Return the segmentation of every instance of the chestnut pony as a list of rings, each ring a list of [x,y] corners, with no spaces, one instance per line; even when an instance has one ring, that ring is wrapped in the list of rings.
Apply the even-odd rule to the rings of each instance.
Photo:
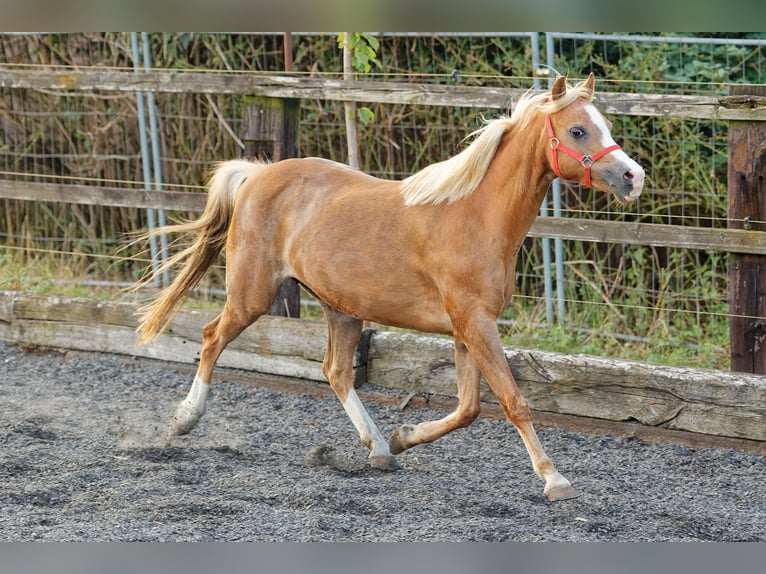
[[[612,141],[609,124],[593,105],[594,75],[574,87],[558,76],[549,92],[523,95],[510,116],[491,120],[475,133],[471,144],[455,157],[428,166],[403,181],[384,181],[334,162],[316,158],[290,159],[271,164],[236,160],[220,163],[212,174],[206,208],[198,220],[166,227],[159,231],[191,234],[194,240],[166,264],[165,269],[183,264],[174,281],[140,311],[139,344],[153,341],[167,328],[185,297],[226,248],[226,300],[221,314],[204,327],[199,367],[187,397],[179,405],[172,430],[177,434],[189,433],[204,413],[214,364],[227,344],[269,309],[281,283],[292,276],[318,298],[326,316],[330,335],[322,369],[366,446],[372,467],[388,470],[398,467],[394,455],[471,423],[480,412],[479,382],[482,374],[523,441],[549,500],[577,496],[569,481],[558,472],[537,438],[526,401],[521,395],[506,361],[496,323],[514,292],[516,256],[554,177],[611,192],[621,202],[634,202],[642,190],[645,172]],[[402,426],[386,441],[360,401],[352,382],[352,360],[365,321],[453,336],[459,404],[454,412],[439,420]]]

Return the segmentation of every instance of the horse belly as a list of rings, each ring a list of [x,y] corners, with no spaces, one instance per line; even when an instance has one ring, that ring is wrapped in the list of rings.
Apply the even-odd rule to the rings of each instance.
[[[323,301],[335,309],[354,317],[392,326],[437,333],[451,333],[451,322],[438,293],[418,271],[406,264],[403,257],[380,256],[374,259],[357,250],[337,250],[314,258],[307,254],[304,261],[295,261],[295,277]]]

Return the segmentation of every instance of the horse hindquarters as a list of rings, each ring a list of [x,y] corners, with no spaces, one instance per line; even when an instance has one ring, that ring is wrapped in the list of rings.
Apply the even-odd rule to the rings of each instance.
[[[232,216],[226,244],[226,283],[227,297],[222,313],[212,321],[203,327],[199,365],[189,393],[179,406],[175,416],[173,433],[186,434],[195,426],[204,413],[215,364],[226,346],[262,315],[267,313],[275,298],[283,279],[283,270],[276,265],[272,251],[274,243],[273,232],[266,223],[248,213],[246,199],[239,202]]]

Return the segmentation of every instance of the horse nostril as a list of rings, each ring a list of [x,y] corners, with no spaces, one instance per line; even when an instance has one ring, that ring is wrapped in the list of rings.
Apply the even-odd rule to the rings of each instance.
[[[639,166],[637,166],[632,169],[625,171],[622,176],[625,187],[630,190],[631,194],[637,196],[643,191],[645,180],[645,171]]]

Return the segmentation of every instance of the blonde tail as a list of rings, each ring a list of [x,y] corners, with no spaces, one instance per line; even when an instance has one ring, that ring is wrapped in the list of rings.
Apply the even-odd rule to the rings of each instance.
[[[247,178],[258,168],[260,164],[241,160],[233,160],[218,164],[213,170],[208,186],[208,197],[205,209],[199,219],[185,223],[167,226],[146,234],[144,238],[166,233],[195,234],[196,238],[184,249],[173,256],[141,282],[139,286],[150,283],[157,277],[179,264],[184,263],[172,283],[160,292],[153,301],[138,310],[139,323],[137,329],[140,334],[136,344],[140,345],[155,341],[167,328],[179,310],[182,302],[203,277],[210,266],[216,261],[226,242],[237,191]]]

